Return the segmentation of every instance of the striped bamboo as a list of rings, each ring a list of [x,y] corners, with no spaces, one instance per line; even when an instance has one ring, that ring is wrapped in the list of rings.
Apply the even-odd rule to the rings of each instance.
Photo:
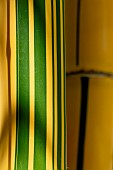
[[[1,0],[0,3],[0,73],[0,169],[3,170],[66,170],[66,125],[65,102],[65,57],[64,26],[64,1],[62,0],[8,0]]]

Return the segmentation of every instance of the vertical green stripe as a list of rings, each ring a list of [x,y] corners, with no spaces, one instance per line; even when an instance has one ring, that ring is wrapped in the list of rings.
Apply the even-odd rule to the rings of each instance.
[[[54,134],[55,124],[54,120],[55,116],[54,115],[55,111],[54,100],[54,82],[55,84],[54,79],[54,22],[53,9],[53,0],[51,0],[51,4],[52,18],[51,16],[52,20],[52,67],[53,75],[52,73],[53,77],[52,80],[53,78],[53,83],[52,81],[53,85],[53,142],[52,147],[53,153],[52,151],[53,156],[52,154],[52,162],[53,160],[52,165],[53,170],[54,170]]]
[[[19,36],[19,32],[17,31],[19,31],[18,26],[18,16],[17,18],[18,14],[18,2],[16,2],[16,85],[17,83],[16,92],[16,143],[15,158],[15,170],[16,170],[17,164],[17,158],[18,150],[17,152],[18,148],[18,131],[19,121],[18,117],[19,103],[19,77],[18,79],[19,74],[18,71],[19,69],[18,62],[19,64],[18,60],[18,56],[19,58],[18,53],[18,46],[19,48],[18,42],[19,42],[17,37]]]
[[[45,170],[46,168],[46,36],[45,17],[45,0],[34,0],[34,39],[35,63],[35,132],[34,151],[34,170]]]
[[[64,168],[65,170],[68,168],[66,167],[67,163],[66,165],[67,160],[65,159],[67,159],[66,154],[67,154],[66,149],[66,65],[65,56],[66,58],[65,52],[65,48],[66,50],[65,45],[66,41],[65,40],[65,18],[64,17],[65,13],[64,15],[65,9],[64,11],[65,4],[64,0],[62,0],[63,2],[63,49],[64,53],[63,51],[64,57],[63,55],[64,59],[64,160],[65,158],[64,163]]]
[[[17,130],[17,134],[16,157],[17,157],[16,162],[16,166],[18,170],[27,170],[28,168],[28,158],[29,138],[29,29],[28,10],[28,0],[20,1],[22,0],[17,0],[16,8],[17,14],[16,12],[17,26],[16,42],[17,44],[17,127],[16,125]]]
[[[60,0],[58,0],[56,1],[57,19],[57,79],[58,85],[57,83],[58,96],[57,101],[58,99],[58,143],[57,158],[58,170],[62,169],[61,168],[61,126],[62,128],[61,123],[61,113],[62,115],[61,110],[61,40],[60,35],[61,37],[60,30]]]

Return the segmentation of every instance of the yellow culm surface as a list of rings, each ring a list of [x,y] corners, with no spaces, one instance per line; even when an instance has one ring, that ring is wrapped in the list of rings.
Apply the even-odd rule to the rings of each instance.
[[[66,90],[67,96],[66,102],[67,114],[67,165],[69,170],[112,170],[113,144],[113,21],[113,0],[65,0],[65,4],[66,42],[66,56],[67,86]]]

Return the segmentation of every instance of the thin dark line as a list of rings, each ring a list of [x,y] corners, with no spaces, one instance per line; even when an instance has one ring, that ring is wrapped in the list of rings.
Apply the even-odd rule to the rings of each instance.
[[[76,64],[78,67],[79,63],[79,50],[80,36],[80,10],[81,0],[78,0],[77,9],[77,16],[76,29]]]
[[[65,56],[66,58],[65,49],[66,49],[65,46],[65,41],[66,43],[65,38],[65,1],[63,0],[63,50],[64,56],[63,57],[64,67],[64,71],[63,69],[64,73],[64,169],[66,169],[66,157],[67,153],[66,142],[67,135],[66,134],[66,73],[65,75],[66,71],[66,61]]]
[[[93,77],[98,77],[96,76],[101,77],[106,77],[113,78],[113,73],[100,71],[89,70],[89,71],[80,70],[78,71],[74,71],[66,73],[67,78],[68,77],[73,76],[82,75],[86,77],[92,76]]]
[[[87,111],[88,95],[88,90],[89,78],[85,77],[82,77],[81,80],[81,106],[80,110],[81,108],[80,115],[80,124],[79,137],[78,152],[77,166],[77,170],[83,170],[83,165],[84,149],[85,137],[86,123]]]
[[[57,136],[58,134],[57,139],[57,168],[60,169],[61,169],[61,139],[62,141],[61,136],[61,129],[62,125],[61,118],[61,39],[60,24],[60,1],[58,0],[56,2],[56,15],[57,19],[56,17],[57,21],[56,19],[57,25],[57,95],[58,111],[58,129],[57,134],[58,132]]]
[[[53,76],[52,81],[53,87],[52,91],[53,89],[53,144],[52,142],[53,154],[52,152],[53,156],[52,154],[53,163],[52,167],[54,170],[54,135],[55,123],[55,119],[54,121],[55,117],[54,115],[55,111],[54,108],[55,110],[54,99],[54,91],[55,93],[54,88],[54,24],[53,11],[53,0],[51,0],[51,10],[52,14],[51,18],[52,26],[52,72]]]
[[[11,170],[11,83],[10,72],[10,68],[11,54],[10,39],[10,0],[7,0],[7,44],[6,48],[7,60],[8,74],[8,100],[9,114],[9,146],[8,150],[9,148],[8,153],[9,151],[8,156],[8,170]]]

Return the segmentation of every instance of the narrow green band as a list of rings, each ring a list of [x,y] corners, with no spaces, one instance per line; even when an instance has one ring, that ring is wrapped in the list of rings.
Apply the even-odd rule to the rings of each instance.
[[[34,36],[35,48],[34,46],[35,54],[35,140],[34,145],[34,170],[45,170],[46,168],[46,37],[45,18],[45,0],[34,0]]]
[[[17,55],[17,110],[16,114],[17,118],[16,127],[17,142],[16,149],[16,164],[15,168],[17,167],[18,170],[23,170],[21,169],[27,170],[28,168],[28,158],[29,138],[29,29],[28,10],[28,0],[20,1],[22,0],[17,0],[16,5],[16,9],[17,13],[16,17],[17,21],[16,41],[17,51],[16,49]]]

